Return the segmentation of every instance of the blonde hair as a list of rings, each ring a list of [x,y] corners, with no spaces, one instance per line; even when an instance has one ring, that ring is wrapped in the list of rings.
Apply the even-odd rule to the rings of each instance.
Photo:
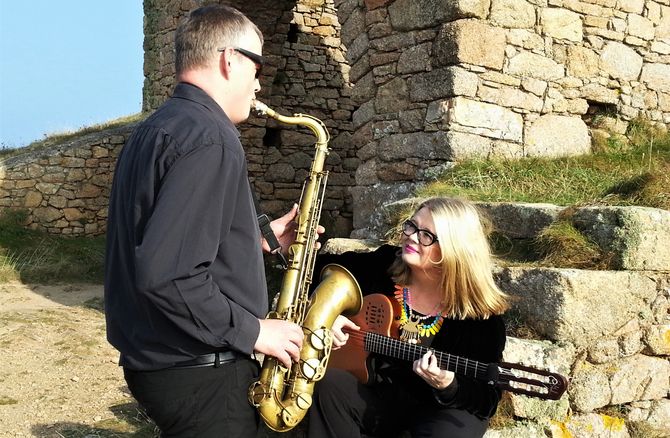
[[[472,203],[461,199],[440,197],[429,199],[421,203],[414,213],[425,207],[430,213],[435,224],[435,232],[441,252],[441,259],[430,261],[441,268],[440,287],[443,293],[443,298],[445,305],[444,316],[455,319],[480,318],[486,319],[492,315],[501,314],[509,308],[508,296],[500,290],[494,281],[492,273],[493,263],[486,232],[485,221]],[[400,255],[389,269],[394,281],[400,284],[408,284],[411,279],[411,272]]]
[[[175,69],[177,75],[191,69],[209,66],[218,48],[231,47],[237,47],[241,37],[253,30],[263,43],[263,35],[256,25],[240,11],[232,7],[224,5],[208,5],[193,10],[178,26],[175,33]]]

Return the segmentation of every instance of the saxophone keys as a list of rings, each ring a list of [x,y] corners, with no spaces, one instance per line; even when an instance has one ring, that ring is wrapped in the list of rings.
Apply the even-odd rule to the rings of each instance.
[[[260,406],[261,402],[267,397],[267,393],[263,387],[262,388],[261,382],[254,382],[248,391],[248,399],[251,404],[255,407]]]
[[[315,376],[321,373],[320,370],[322,368],[320,360],[316,358],[312,358],[302,362],[302,373],[305,378],[310,379],[314,379]]]
[[[330,330],[325,328],[321,328],[312,332],[310,339],[311,344],[314,349],[319,350],[329,349],[332,344],[332,335]]]
[[[312,399],[311,394],[304,392],[296,395],[295,404],[284,407],[281,411],[281,418],[286,428],[282,430],[287,430],[296,426],[304,416],[306,412],[312,404]]]
[[[296,403],[299,408],[303,410],[307,410],[312,404],[312,397],[310,393],[304,392],[300,394],[299,394],[296,400]]]

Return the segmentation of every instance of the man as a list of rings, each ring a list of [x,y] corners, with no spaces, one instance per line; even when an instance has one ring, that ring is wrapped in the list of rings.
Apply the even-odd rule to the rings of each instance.
[[[175,37],[177,86],[172,97],[134,131],[119,157],[110,198],[106,260],[105,301],[108,339],[120,352],[120,363],[130,390],[165,436],[194,437],[254,437],[259,423],[257,412],[247,401],[248,386],[257,379],[259,365],[250,355],[257,352],[276,357],[287,366],[299,357],[303,334],[298,325],[287,321],[264,319],[268,305],[259,229],[247,173],[246,160],[235,125],[249,117],[251,101],[260,89],[258,77],[262,64],[262,34],[254,24],[237,9],[213,4],[193,10],[177,29]],[[284,249],[294,240],[296,206],[287,214],[270,224]]]

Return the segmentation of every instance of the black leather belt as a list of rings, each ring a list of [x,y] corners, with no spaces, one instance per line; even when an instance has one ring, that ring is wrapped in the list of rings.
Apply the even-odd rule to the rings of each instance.
[[[198,356],[193,359],[179,363],[173,366],[173,368],[187,368],[210,367],[217,367],[226,363],[232,362],[243,356],[241,353],[231,350],[218,352]]]

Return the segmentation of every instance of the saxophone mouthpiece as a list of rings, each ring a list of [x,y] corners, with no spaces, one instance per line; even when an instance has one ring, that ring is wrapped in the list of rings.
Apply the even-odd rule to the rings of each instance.
[[[267,105],[260,101],[256,99],[254,99],[251,104],[251,108],[261,115],[264,115],[269,113],[270,109]]]

